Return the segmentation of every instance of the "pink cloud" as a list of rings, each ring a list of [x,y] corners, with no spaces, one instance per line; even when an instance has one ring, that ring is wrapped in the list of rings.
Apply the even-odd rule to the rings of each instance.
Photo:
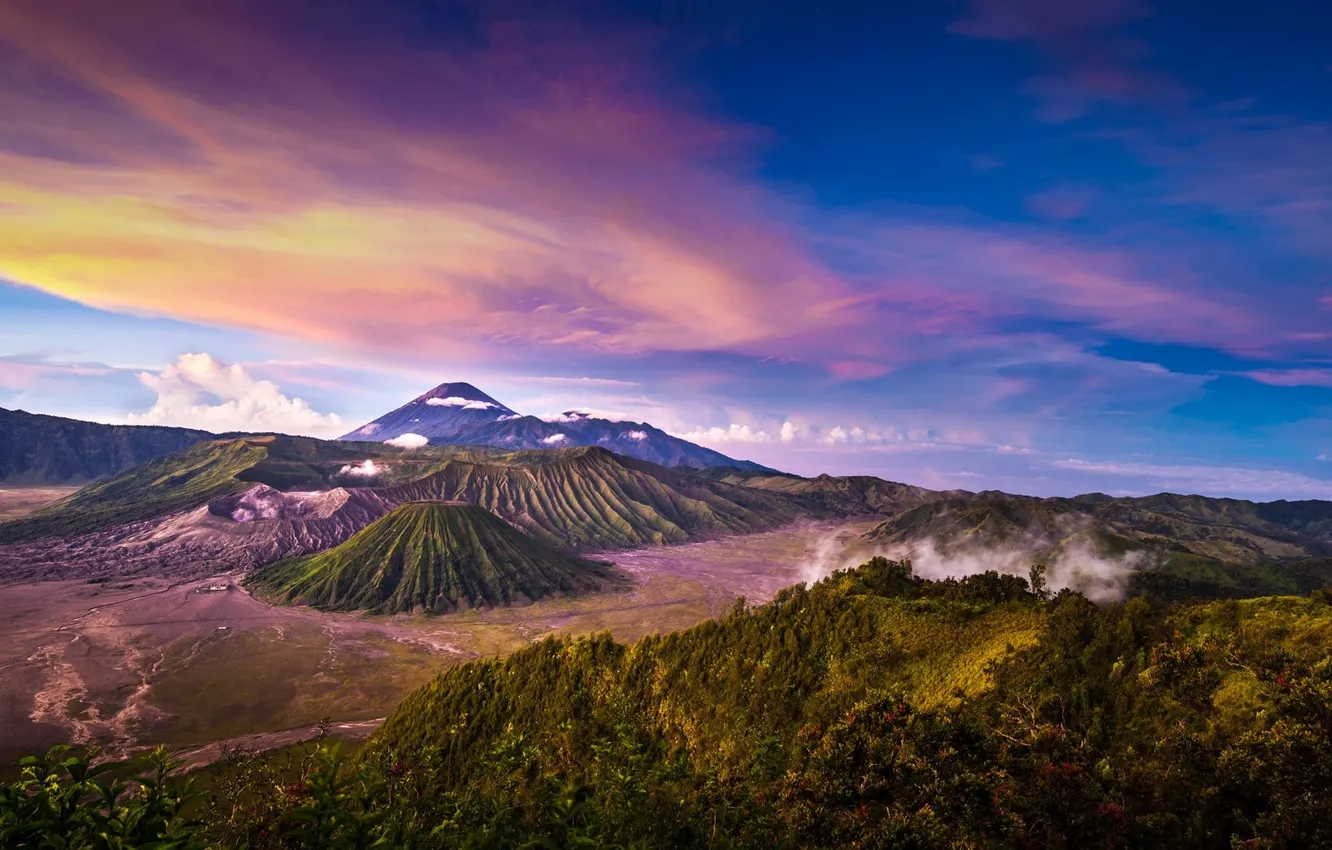
[[[1051,61],[1051,71],[1030,81],[1029,91],[1043,100],[1041,116],[1054,122],[1078,117],[1097,101],[1125,103],[1155,102],[1179,97],[1183,91],[1176,81],[1140,67],[1147,51],[1141,41],[1121,35],[1121,30],[1154,14],[1153,6],[1141,0],[1081,0],[1072,3],[1061,0],[969,0],[964,15],[950,26],[948,31],[970,38],[1031,43]]]
[[[1328,232],[1332,229],[1332,124],[1291,119],[1287,116],[1242,115],[1203,116],[1192,122],[1185,136],[1167,142],[1132,140],[1139,153],[1151,164],[1166,169],[1165,199],[1168,203],[1204,205],[1235,217],[1255,217],[1280,229],[1299,250],[1321,257],[1329,256]]]
[[[1304,386],[1332,388],[1332,369],[1289,369],[1285,370],[1256,370],[1243,373],[1246,377],[1271,386],[1291,387]]]
[[[1160,265],[1123,251],[1083,248],[1067,241],[1016,229],[989,229],[904,223],[869,223],[866,231],[843,237],[840,246],[862,256],[865,264],[891,269],[892,275],[869,285],[880,319],[905,332],[915,332],[919,317],[957,333],[968,326],[973,334],[1009,319],[1035,315],[1080,321],[1134,338],[1208,345],[1239,351],[1261,349],[1270,344],[1273,331],[1264,318],[1216,291],[1200,291],[1188,276],[1159,277]]]
[[[743,348],[795,329],[831,328],[851,318],[828,308],[843,285],[807,252],[783,221],[785,203],[745,178],[755,131],[710,118],[656,93],[651,38],[634,33],[601,39],[551,21],[492,21],[479,43],[444,52],[409,48],[385,32],[358,33],[358,50],[342,54],[311,38],[290,51],[219,4],[134,5],[107,16],[93,8],[19,2],[0,13],[0,39],[79,97],[53,100],[11,90],[0,96],[8,117],[33,129],[50,149],[73,149],[80,163],[0,153],[1,258],[12,277],[87,303],[367,347],[409,344],[426,354],[462,355],[530,346],[563,346],[627,352]]]
[[[253,330],[359,353],[489,363],[508,371],[548,355],[720,352],[790,358],[845,380],[862,380],[1001,335],[1013,320],[1049,316],[1136,338],[1250,350],[1273,344],[1274,323],[1219,292],[1206,292],[1159,257],[1100,249],[997,225],[933,225],[902,217],[842,225],[768,188],[753,166],[764,133],[710,116],[660,77],[651,33],[593,35],[557,21],[490,20],[477,41],[437,51],[404,42],[390,30],[356,30],[356,51],[338,50],[336,16],[309,39],[280,44],[224,2],[118,4],[115,11],[61,0],[18,0],[0,6],[0,45],[27,57],[46,88],[0,90],[0,109],[62,157],[0,152],[0,265],[10,277],[94,306]],[[1093,41],[1146,13],[1135,4],[978,3],[954,30],[974,37],[1034,40],[1051,46]],[[1066,198],[1046,209],[1055,216],[1076,213]]]
[[[16,355],[0,357],[0,389],[12,391],[23,391],[30,390],[47,380],[55,378],[71,378],[102,377],[117,371],[111,367],[100,364],[89,364],[52,361],[45,358]]]
[[[885,375],[891,371],[891,367],[876,362],[860,360],[835,361],[828,366],[830,372],[833,376],[842,380],[854,381],[871,379]]]

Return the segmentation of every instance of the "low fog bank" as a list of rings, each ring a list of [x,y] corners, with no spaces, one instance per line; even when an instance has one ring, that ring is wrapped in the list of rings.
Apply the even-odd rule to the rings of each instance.
[[[934,539],[908,544],[873,546],[860,541],[849,542],[831,533],[818,538],[810,545],[807,559],[801,568],[801,580],[811,585],[838,570],[853,568],[876,556],[898,561],[910,561],[916,576],[932,580],[964,577],[991,571],[1027,578],[1032,565],[1041,559],[1047,565],[1046,582],[1051,591],[1071,589],[1098,603],[1120,600],[1126,596],[1133,573],[1153,569],[1159,565],[1156,555],[1145,551],[1135,551],[1112,557],[1097,554],[1088,540],[1078,539],[1066,543],[1050,556],[1040,559],[1039,554],[1052,548],[1052,544],[1030,547],[964,547],[945,545]]]

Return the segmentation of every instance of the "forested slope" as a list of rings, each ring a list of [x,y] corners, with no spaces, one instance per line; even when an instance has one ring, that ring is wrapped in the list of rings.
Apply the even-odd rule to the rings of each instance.
[[[736,609],[721,620],[623,647],[606,637],[541,642],[500,661],[481,661],[451,669],[404,701],[352,765],[323,756],[272,765],[236,762],[209,780],[219,789],[200,824],[183,818],[179,784],[165,780],[140,793],[121,786],[123,805],[104,815],[94,806],[81,761],[34,760],[32,778],[0,792],[0,838],[16,847],[36,847],[112,829],[143,842],[167,836],[183,848],[562,847],[1208,848],[1307,848],[1332,846],[1326,791],[1332,787],[1332,593],[1156,606],[1141,598],[1100,607],[1069,591],[1049,600],[1018,578],[990,573],[960,581],[922,582],[905,565],[876,560],[807,589],[793,587],[764,607]]]

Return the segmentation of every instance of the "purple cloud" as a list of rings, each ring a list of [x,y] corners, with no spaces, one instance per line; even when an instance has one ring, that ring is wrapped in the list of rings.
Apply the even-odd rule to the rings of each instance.
[[[1184,91],[1174,79],[1141,67],[1148,51],[1141,40],[1121,35],[1121,30],[1154,14],[1151,4],[1134,0],[969,0],[964,16],[948,27],[950,32],[970,38],[1029,43],[1039,50],[1051,65],[1050,70],[1030,81],[1029,90],[1043,101],[1042,117],[1055,123],[1078,117],[1100,100],[1124,104],[1155,103],[1180,97]]]

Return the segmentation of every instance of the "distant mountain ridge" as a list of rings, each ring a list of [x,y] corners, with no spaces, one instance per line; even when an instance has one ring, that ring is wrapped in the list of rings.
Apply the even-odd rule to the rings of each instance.
[[[0,582],[56,578],[98,578],[145,574],[185,577],[225,570],[245,570],[336,546],[401,504],[424,501],[457,501],[479,506],[542,544],[568,550],[596,550],[689,542],[771,529],[816,515],[785,495],[718,481],[695,469],[664,467],[594,447],[511,452],[485,447],[430,446],[410,451],[377,443],[350,443],[281,436],[255,436],[203,442],[93,485],[63,501],[18,520],[0,524]]]
[[[110,425],[0,408],[0,485],[19,486],[81,484],[103,477],[117,475],[157,457],[181,450],[214,436],[208,432],[174,427]]]
[[[913,546],[927,541],[937,550],[948,553],[988,550],[1019,550],[1040,558],[1083,538],[1104,554],[1117,554],[1131,550],[1147,550],[1237,564],[1288,562],[1304,559],[1332,557],[1332,502],[1315,500],[1262,502],[1163,493],[1144,497],[1110,497],[1095,493],[1071,498],[1038,498],[991,491],[924,503],[889,518],[866,534],[871,543]]]
[[[387,442],[412,434],[437,444],[493,446],[513,450],[599,446],[623,455],[663,465],[699,468],[731,467],[744,470],[774,472],[770,468],[751,461],[735,459],[716,451],[673,436],[645,422],[615,421],[598,418],[577,410],[566,411],[553,421],[518,413],[467,382],[453,382],[440,385],[387,414],[340,437],[343,441]]]

